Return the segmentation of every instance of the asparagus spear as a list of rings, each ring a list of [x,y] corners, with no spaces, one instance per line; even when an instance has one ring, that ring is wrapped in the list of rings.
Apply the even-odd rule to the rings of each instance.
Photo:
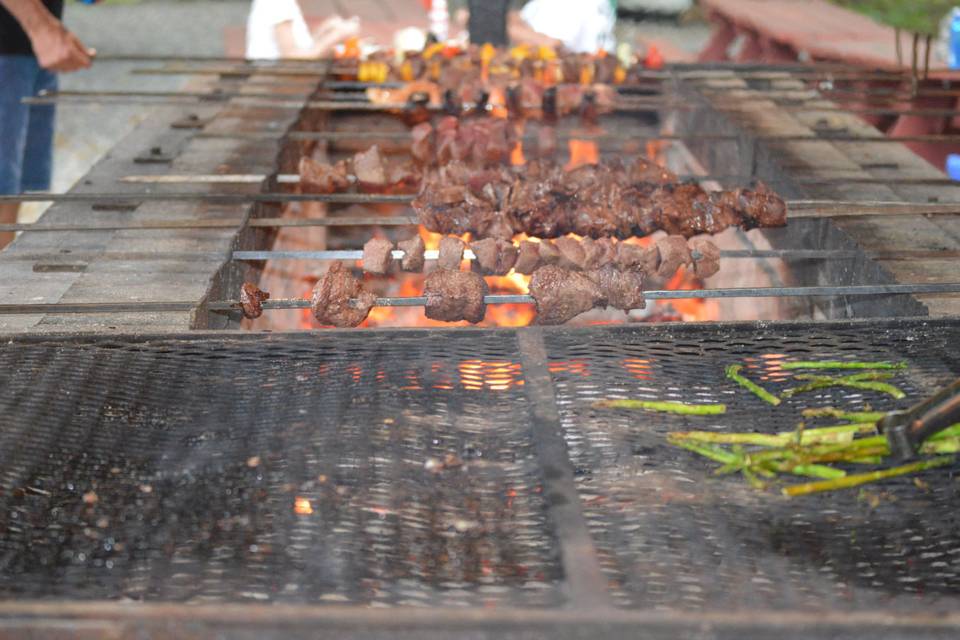
[[[670,438],[679,441],[695,441],[714,444],[731,444],[748,445],[764,447],[785,447],[792,444],[809,445],[823,443],[851,442],[856,434],[871,434],[876,433],[876,427],[874,423],[860,423],[855,424],[800,430],[775,434],[743,433],[724,433],[697,431],[681,432],[670,434]]]
[[[700,416],[721,415],[726,413],[728,407],[724,404],[705,404],[697,405],[678,402],[630,400],[602,400],[593,404],[594,408],[603,408],[641,410],[669,413],[681,415],[695,415]]]
[[[781,400],[758,385],[741,375],[740,372],[744,367],[741,365],[729,365],[726,369],[726,374],[728,378],[736,382],[756,395],[761,399],[770,404],[776,406],[781,405]]]
[[[802,415],[809,418],[828,417],[855,423],[877,422],[887,415],[883,412],[847,412],[837,409],[829,407],[827,408],[815,408],[803,410]]]
[[[908,368],[907,362],[889,363],[891,362],[854,362],[832,361],[802,361],[800,362],[786,362],[781,364],[780,368],[784,370],[817,369],[852,370],[864,369],[871,370],[900,370]]]
[[[920,473],[928,470],[953,464],[957,459],[953,456],[944,456],[889,469],[862,474],[851,475],[840,478],[790,486],[782,489],[783,496],[796,497],[821,492],[850,488],[882,480],[916,473]]]
[[[865,390],[871,390],[886,393],[898,399],[906,397],[905,393],[896,386],[879,381],[890,379],[893,375],[888,373],[866,372],[837,378],[807,374],[797,375],[795,379],[809,381],[808,384],[786,390],[783,394],[784,397],[792,397],[798,394],[815,390],[837,386],[841,386]]]

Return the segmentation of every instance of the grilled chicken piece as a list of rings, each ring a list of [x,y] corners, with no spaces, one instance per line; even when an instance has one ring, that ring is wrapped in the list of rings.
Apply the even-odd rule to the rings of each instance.
[[[445,270],[438,270],[433,272],[426,278],[424,291],[427,301],[425,312],[429,319],[450,322],[467,321],[474,324],[481,322],[486,315],[486,305],[484,299],[489,292],[486,282],[480,275],[472,272]]]
[[[376,295],[364,290],[361,283],[340,262],[334,262],[324,276],[317,284],[313,292],[312,309],[314,316],[321,325],[343,328],[356,327],[363,323],[376,303]],[[356,307],[351,304],[352,298],[356,300]]]

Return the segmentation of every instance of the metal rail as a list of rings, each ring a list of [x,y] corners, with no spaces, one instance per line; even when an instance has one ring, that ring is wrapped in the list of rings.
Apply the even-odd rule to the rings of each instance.
[[[938,284],[888,284],[808,287],[781,287],[690,290],[655,290],[643,293],[647,300],[753,298],[862,296],[960,293],[960,283],[942,283]],[[153,312],[189,312],[205,306],[208,310],[216,312],[229,312],[242,309],[239,300],[209,302],[205,304],[186,301],[142,301],[120,302],[69,303],[0,304],[0,315],[95,314]],[[388,307],[410,307],[425,306],[428,301],[425,296],[415,297],[400,297],[378,298],[375,306]],[[307,309],[311,308],[311,301],[304,299],[267,300],[263,305],[264,310],[284,310]],[[527,295],[491,295],[484,298],[485,304],[535,304],[534,297]]]

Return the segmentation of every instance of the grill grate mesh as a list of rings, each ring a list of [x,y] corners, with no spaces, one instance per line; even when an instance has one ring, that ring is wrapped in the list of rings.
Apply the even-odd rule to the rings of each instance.
[[[545,518],[529,433],[514,416],[526,410],[514,334],[431,341],[354,334],[348,338],[273,340],[228,344],[216,341],[16,346],[2,350],[5,422],[0,446],[5,462],[0,482],[5,521],[0,538],[0,589],[6,596],[152,599],[196,602],[265,601],[448,606],[518,604],[535,608],[556,604],[558,570]]]
[[[818,328],[795,329],[772,327],[749,331],[614,330],[592,335],[559,335],[547,341],[558,404],[588,523],[617,602],[623,606],[671,610],[718,610],[743,608],[833,610],[898,607],[908,610],[960,591],[960,524],[954,510],[959,489],[950,472],[923,476],[928,486],[916,487],[910,478],[889,482],[880,486],[790,501],[752,490],[740,477],[713,477],[714,464],[665,443],[666,433],[693,430],[780,432],[797,428],[803,408],[832,407],[851,409],[895,410],[909,405],[878,393],[836,388],[795,396],[775,408],[724,379],[727,364],[747,363],[746,375],[775,393],[799,384],[777,366],[786,360],[908,360],[911,367],[894,381],[914,399],[957,378],[957,363],[947,355],[960,338],[955,329],[917,332],[900,328]],[[591,405],[601,397],[612,397],[728,404],[728,414],[715,417],[689,417],[595,409]]]
[[[514,331],[341,332],[283,335],[23,339],[0,346],[2,428],[0,438],[0,593],[4,598],[119,599],[200,603],[265,602],[393,606],[554,608],[571,604],[560,552],[572,523],[552,523],[556,476],[571,471],[602,571],[615,606],[638,610],[955,610],[960,582],[960,528],[955,512],[957,485],[950,470],[926,474],[919,488],[906,478],[866,490],[792,501],[750,490],[739,478],[714,478],[709,464],[663,443],[668,431],[693,428],[777,431],[794,428],[801,408],[816,406],[885,410],[907,406],[878,395],[831,388],[772,408],[724,380],[724,365],[744,361],[751,377],[778,391],[791,384],[774,365],[784,359],[908,360],[911,368],[896,379],[913,400],[960,375],[960,363],[950,347],[960,343],[960,322],[894,322],[832,324],[615,327],[544,330],[546,366],[539,365]],[[728,403],[723,419],[675,417],[593,409],[595,399],[621,397]],[[569,470],[543,458],[544,403],[554,405],[569,454]],[[556,398],[532,391],[541,372]]]

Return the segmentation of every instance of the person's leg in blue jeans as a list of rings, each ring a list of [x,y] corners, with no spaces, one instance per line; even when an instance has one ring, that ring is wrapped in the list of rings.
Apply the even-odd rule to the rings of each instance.
[[[33,56],[0,56],[0,195],[18,194],[26,190],[49,190],[52,165],[52,152],[54,109],[46,106],[32,107],[22,104],[22,99],[36,94],[39,90],[56,88],[56,76],[41,69]],[[0,223],[16,223],[19,204],[0,204]],[[13,240],[14,233],[1,232],[0,237],[0,248]]]

